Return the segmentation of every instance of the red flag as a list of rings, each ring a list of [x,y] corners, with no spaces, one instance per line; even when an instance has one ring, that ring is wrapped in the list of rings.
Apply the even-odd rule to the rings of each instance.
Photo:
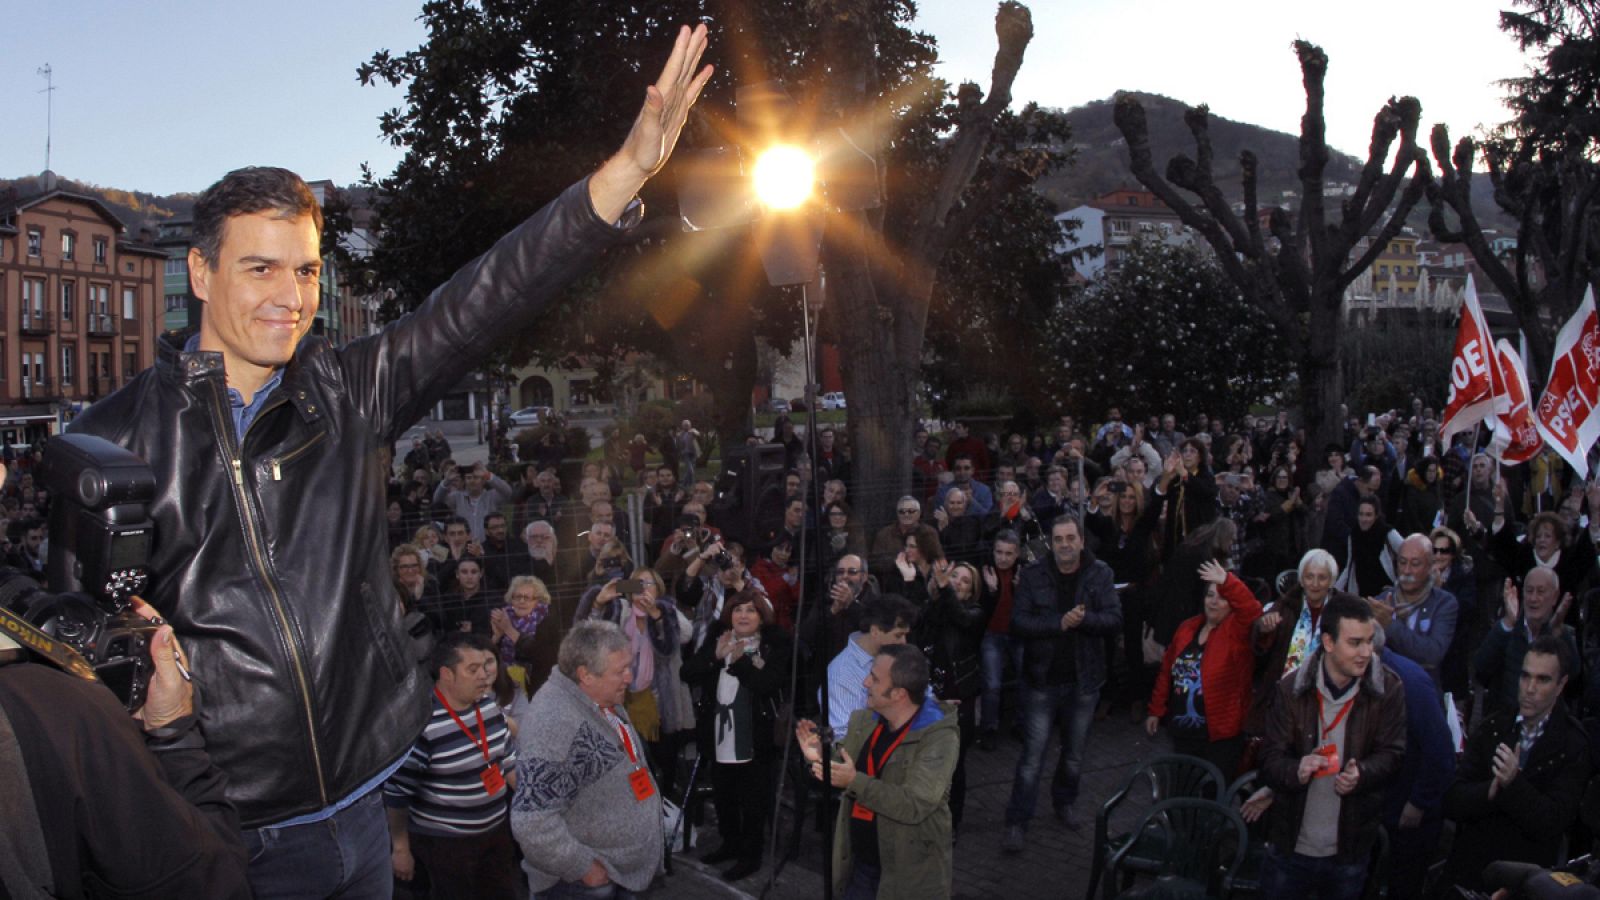
[[[1535,414],[1537,426],[1545,439],[1576,471],[1580,478],[1587,478],[1587,452],[1600,434],[1600,416],[1595,415],[1596,406],[1600,406],[1600,321],[1597,317],[1593,292],[1591,287],[1580,306],[1558,334],[1550,375]]]
[[[1508,405],[1502,377],[1496,363],[1492,337],[1481,309],[1473,279],[1469,274],[1465,290],[1450,374],[1450,389],[1440,428],[1441,438],[1446,444],[1452,434],[1472,427],[1489,416],[1505,411]]]
[[[1502,338],[1496,345],[1497,364],[1503,377],[1509,409],[1495,416],[1493,438],[1489,452],[1507,465],[1515,465],[1532,459],[1542,448],[1543,442],[1534,418],[1527,380],[1520,358],[1510,343]]]

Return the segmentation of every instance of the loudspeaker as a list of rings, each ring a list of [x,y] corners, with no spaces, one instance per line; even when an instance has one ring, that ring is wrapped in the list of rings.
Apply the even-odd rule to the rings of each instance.
[[[721,473],[715,485],[715,497],[709,514],[714,524],[725,533],[749,547],[763,535],[762,523],[775,512],[781,520],[784,497],[785,449],[781,444],[770,443],[758,445],[742,445],[728,449],[723,456]]]

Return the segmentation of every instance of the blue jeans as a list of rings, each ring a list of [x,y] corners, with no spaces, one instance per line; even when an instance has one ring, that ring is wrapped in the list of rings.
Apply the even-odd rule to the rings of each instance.
[[[879,867],[857,862],[853,864],[851,878],[845,887],[840,900],[873,900],[877,897],[882,873]]]
[[[1060,754],[1052,780],[1051,797],[1055,808],[1070,807],[1078,795],[1082,761],[1099,694],[1098,688],[1084,692],[1073,684],[1037,687],[1024,684],[1021,690],[1021,713],[1023,717],[1024,747],[1015,772],[1012,792],[1006,811],[1006,825],[1025,825],[1033,816],[1043,761],[1053,725],[1060,730]]]
[[[1323,900],[1357,900],[1362,896],[1367,872],[1367,862],[1339,863],[1336,857],[1316,858],[1293,853],[1281,853],[1274,847],[1269,846],[1262,863],[1260,896],[1265,900],[1302,900],[1313,897]]]
[[[981,696],[979,732],[998,731],[1001,707],[1001,698],[1006,662],[1009,657],[1013,670],[1020,675],[1022,660],[1022,642],[1005,633],[985,632],[981,642],[981,653],[983,688]]]
[[[326,820],[283,828],[269,827],[244,830],[243,837],[249,859],[248,880],[257,899],[315,897],[360,900],[392,897],[393,883],[390,837],[380,789],[374,789],[355,803]]]

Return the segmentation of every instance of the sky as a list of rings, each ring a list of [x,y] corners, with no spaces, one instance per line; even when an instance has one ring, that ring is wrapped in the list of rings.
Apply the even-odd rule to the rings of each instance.
[[[377,49],[410,50],[424,39],[417,0],[285,0],[247,5],[211,0],[57,0],[52,3],[6,3],[0,23],[0,178],[36,174],[45,168],[47,80],[36,71],[47,63],[54,71],[50,169],[76,181],[159,194],[200,190],[230,169],[251,164],[285,165],[311,180],[358,181],[362,162],[386,175],[402,155],[379,137],[378,116],[403,101],[402,90],[359,85],[354,70]],[[1209,103],[1214,114],[1295,134],[1305,101],[1291,41],[1301,37],[1320,44],[1330,56],[1326,104],[1330,144],[1364,158],[1373,115],[1392,93],[1421,99],[1424,123],[1445,122],[1455,137],[1506,118],[1497,79],[1518,75],[1526,64],[1510,39],[1497,29],[1497,13],[1509,0],[1356,0],[1318,4],[1278,0],[1029,0],[1035,33],[1013,92],[1014,100],[1068,109],[1128,89],[1162,94],[1190,103]],[[988,86],[996,41],[991,0],[920,0],[917,27],[939,39],[941,77]]]

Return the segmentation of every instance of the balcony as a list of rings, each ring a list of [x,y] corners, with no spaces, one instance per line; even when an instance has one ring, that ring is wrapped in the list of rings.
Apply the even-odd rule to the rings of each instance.
[[[117,333],[115,318],[108,314],[102,313],[88,315],[87,327],[89,335],[93,337],[114,337]]]
[[[51,379],[45,378],[23,378],[21,398],[31,400],[46,400],[51,399]]]
[[[85,388],[89,393],[89,397],[96,399],[110,394],[127,384],[129,378],[106,375],[101,375],[87,379]]]
[[[56,331],[54,313],[25,309],[21,311],[20,326],[20,332],[25,335],[47,335]]]

